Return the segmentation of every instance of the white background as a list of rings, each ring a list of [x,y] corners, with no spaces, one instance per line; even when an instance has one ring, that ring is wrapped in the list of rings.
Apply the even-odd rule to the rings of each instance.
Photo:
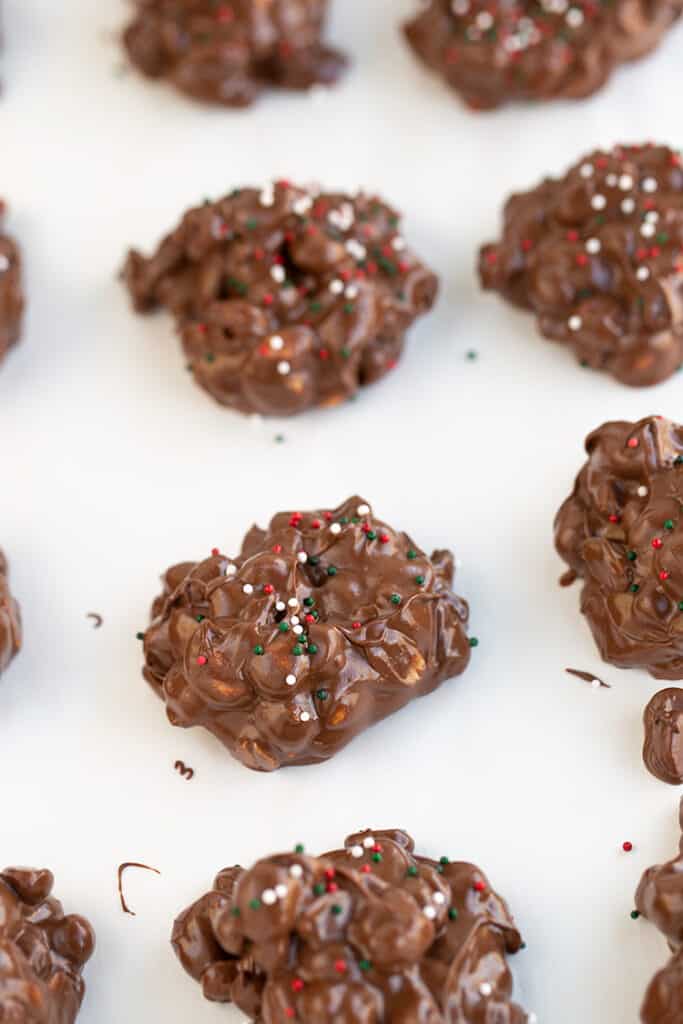
[[[50,865],[67,908],[91,917],[99,947],[87,971],[88,993],[79,1024],[215,1024],[240,1020],[234,1009],[207,1005],[173,958],[168,942],[173,916],[208,887],[216,869],[304,841],[311,850],[331,848],[357,827],[403,826],[415,834],[422,852],[476,860],[508,900],[529,945],[514,961],[520,996],[543,1024],[634,1022],[646,984],[667,953],[653,927],[628,917],[640,870],[677,848],[677,792],[646,774],[640,757],[642,707],[658,686],[648,675],[602,666],[578,608],[578,588],[560,591],[551,522],[583,459],[583,436],[602,421],[659,412],[680,421],[681,377],[650,391],[631,390],[576,364],[567,352],[536,337],[531,319],[480,293],[473,272],[476,247],[496,235],[502,199],[600,145],[648,139],[679,143],[683,29],[674,30],[654,57],[619,74],[593,101],[471,115],[413,60],[397,30],[412,0],[337,0],[329,37],[354,57],[343,85],[321,98],[270,94],[246,114],[205,109],[122,68],[115,33],[126,17],[126,4],[81,0],[5,0],[5,89],[0,104],[0,188],[11,205],[11,228],[24,247],[30,308],[24,340],[0,371],[0,540],[9,555],[25,621],[26,647],[0,684],[0,862]],[[333,505],[358,490],[387,521],[410,532],[423,547],[451,546],[462,560],[457,589],[472,602],[472,632],[482,638],[468,673],[364,735],[328,765],[259,776],[238,765],[207,733],[174,730],[140,676],[141,654],[134,633],[144,627],[160,571],[176,560],[203,556],[214,544],[234,553],[247,527],[280,509]],[[406,213],[405,235],[443,279],[439,307],[416,327],[397,373],[343,408],[283,422],[252,422],[215,405],[190,379],[169,317],[136,318],[116,277],[129,244],[149,248],[197,199],[279,176],[336,186],[377,188]],[[131,871],[126,888],[138,917],[124,917],[116,901],[115,866],[129,858],[155,865],[163,876]],[[596,691],[563,673],[566,665],[601,673],[614,687]],[[189,784],[172,771],[178,757],[197,771]],[[90,610],[105,616],[100,631],[85,616]]]

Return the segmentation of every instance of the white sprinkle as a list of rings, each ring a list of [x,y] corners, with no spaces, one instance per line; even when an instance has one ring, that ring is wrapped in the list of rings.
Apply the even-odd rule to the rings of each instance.
[[[446,899],[443,893],[438,891],[434,893],[432,898],[434,903],[438,905],[442,905],[445,903]]]
[[[483,982],[480,986],[479,990],[482,996],[487,997],[491,995],[493,991],[492,985],[487,982]]]
[[[640,231],[642,236],[650,238],[654,236],[656,232],[656,226],[649,221],[642,224]]]
[[[299,552],[297,556],[297,560],[302,564],[305,564],[308,560],[308,555],[304,552]]]
[[[260,204],[265,207],[270,207],[274,205],[274,192],[272,186],[268,186],[261,191],[260,200]]]
[[[281,600],[276,603],[275,607],[277,611],[284,611],[286,607],[285,603]]]
[[[637,488],[637,493],[639,497],[646,497],[648,493],[648,489],[646,486],[642,485]]]
[[[338,523],[333,523],[330,527],[330,532],[335,535],[338,535],[341,531],[341,525]]]
[[[451,8],[454,14],[459,16],[463,16],[467,14],[470,8],[470,0],[452,0]]]
[[[262,892],[261,898],[262,902],[267,906],[273,905],[277,900],[277,896],[275,890],[271,889],[267,889]]]
[[[278,283],[283,283],[286,277],[286,273],[283,267],[278,264],[276,264],[271,268],[270,273],[271,277]]]
[[[290,876],[297,879],[303,877],[303,867],[299,864],[294,864],[290,866],[289,872]]]
[[[589,238],[586,243],[586,249],[588,253],[593,254],[598,254],[601,250],[601,243],[599,239],[595,238]]]
[[[370,507],[367,504],[363,504],[357,507],[357,515],[362,516],[368,515],[370,511]]]
[[[494,19],[489,11],[482,11],[477,15],[476,22],[478,28],[482,31],[488,31],[493,25]]]
[[[296,608],[299,606],[299,602],[297,598],[293,597],[289,599],[287,603],[290,608]]]
[[[619,188],[623,191],[630,191],[633,187],[634,181],[631,175],[626,174],[622,174],[619,179]]]
[[[593,679],[590,685],[594,689],[599,689],[601,684],[599,680],[597,679]]]
[[[291,617],[290,621],[293,626],[299,625],[300,621],[299,617],[295,615]]]
[[[528,1024],[538,1024],[538,1018],[536,1014],[537,1013],[532,1012],[528,1014]]]
[[[648,280],[650,276],[650,270],[646,267],[639,267],[636,273],[636,276],[639,281],[643,281]]]
[[[335,279],[330,283],[329,288],[330,292],[335,295],[339,295],[343,293],[344,289],[344,284],[342,280],[338,279]]]
[[[306,711],[305,711],[301,714],[300,719],[300,721],[306,723],[310,721],[311,717],[310,713]]]
[[[585,179],[591,178],[594,173],[594,168],[592,164],[585,163],[581,166],[580,171],[580,175]]]
[[[659,213],[653,209],[652,211],[648,211],[645,215],[645,220],[655,223],[659,220]]]
[[[583,324],[582,318],[578,315],[574,315],[569,318],[568,323],[570,330],[575,331],[580,330]]]
[[[362,858],[364,854],[363,847],[359,845],[355,845],[350,848],[349,852],[352,857],[356,859]]]
[[[289,686],[295,686],[297,682],[296,675],[290,674],[286,676],[285,682]]]
[[[592,197],[591,201],[591,205],[593,209],[597,210],[601,210],[605,208],[607,204],[607,200],[605,196],[601,194],[597,194]]]
[[[358,287],[354,285],[349,285],[345,291],[345,297],[348,299],[355,299],[358,295]]]
[[[433,920],[437,916],[437,912],[435,908],[431,906],[425,906],[423,909],[423,913],[428,919]]]
[[[288,889],[286,885],[281,883],[275,887],[275,891],[278,898],[281,899],[285,899],[288,893]]]
[[[569,26],[573,28],[578,28],[584,23],[584,16],[583,11],[578,8],[570,8],[566,16],[566,20]]]
[[[272,350],[277,351],[281,350],[284,346],[284,341],[282,337],[278,335],[275,335],[270,338],[269,345]]]
[[[649,193],[653,193],[658,189],[658,184],[656,180],[652,177],[648,177],[643,180],[642,184],[642,188],[645,192]]]
[[[6,254],[0,252],[0,273],[6,272],[10,267],[10,261]]]
[[[401,236],[395,236],[391,243],[392,247],[395,251],[400,252],[404,250],[406,244],[404,240]]]
[[[627,198],[622,201],[621,205],[621,209],[625,214],[629,214],[633,213],[636,208],[636,204],[634,198]]]
[[[617,186],[618,182],[618,178],[616,174],[611,173],[606,176],[606,183],[609,187],[613,188]]]
[[[309,211],[313,204],[312,197],[305,195],[300,197],[294,202],[293,207],[294,213],[301,216],[305,215]]]
[[[295,635],[301,635],[303,632],[303,627],[300,625],[296,625],[293,627],[293,631]]]
[[[226,576],[232,576],[236,574],[238,568],[234,564],[230,563],[230,564],[226,566],[225,572]]]
[[[352,257],[358,261],[361,261],[365,259],[367,255],[367,250],[357,239],[349,239],[346,243],[346,249]]]
[[[244,594],[249,595],[253,593],[254,589],[253,585],[249,583],[245,583],[242,588]]]
[[[369,836],[363,839],[363,846],[367,849],[371,848],[375,845],[375,841],[374,837]]]
[[[277,370],[279,374],[285,376],[291,373],[291,365],[288,361],[284,360],[277,363]]]

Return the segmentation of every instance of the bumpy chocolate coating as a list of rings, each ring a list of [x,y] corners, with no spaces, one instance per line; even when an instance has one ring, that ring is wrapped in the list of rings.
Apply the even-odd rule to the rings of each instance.
[[[359,194],[355,197],[300,189],[280,181],[263,190],[239,189],[220,201],[190,210],[150,260],[132,251],[123,272],[137,310],[144,313],[162,304],[173,313],[195,379],[219,402],[244,412],[289,415],[317,405],[332,406],[353,395],[360,386],[375,382],[395,366],[401,354],[405,333],[417,316],[432,307],[437,291],[437,278],[408,251],[399,232],[399,215],[378,199]]]
[[[423,10],[404,28],[411,47],[428,67],[436,71],[473,109],[490,109],[512,100],[541,101],[559,98],[581,99],[595,92],[605,84],[616,66],[643,56],[654,48],[683,10],[682,0],[617,0],[592,4],[586,0],[519,0],[514,4],[500,0],[427,0]]]
[[[12,346],[19,340],[24,306],[21,276],[21,256],[17,243],[3,231],[4,205],[0,200],[0,362]]]
[[[137,14],[124,33],[124,44],[133,63],[149,78],[169,80],[180,90],[200,101],[234,107],[246,107],[254,101],[265,86],[302,90],[317,84],[331,85],[338,79],[347,62],[339,52],[324,45],[321,40],[328,6],[327,0],[142,0],[136,0]]]
[[[0,1021],[10,1024],[74,1024],[86,989],[80,972],[94,951],[94,934],[89,922],[76,914],[65,916],[60,902],[51,895],[54,880],[50,871],[22,868],[9,868],[0,873]]]
[[[683,688],[667,688],[656,693],[645,708],[644,717],[645,740],[643,750],[643,759],[646,766],[651,773],[662,781],[675,785],[683,784]]]
[[[648,417],[636,423],[608,422],[590,434],[585,442],[589,458],[577,477],[573,492],[560,508],[554,525],[557,551],[577,576],[583,579],[581,604],[603,659],[621,667],[645,667],[656,679],[683,679],[683,428],[661,417]]]
[[[682,1020],[683,1006],[683,841],[682,837],[678,856],[664,865],[651,867],[643,875],[636,894],[636,907],[640,914],[653,923],[664,935],[674,955],[664,969],[657,974],[651,983],[646,994],[641,1013],[644,1024],[678,1024]],[[681,801],[679,817],[680,824],[683,831],[683,801]]]
[[[287,1018],[306,1024],[521,1024],[529,1018],[511,999],[513,985],[505,955],[517,952],[523,944],[505,903],[493,890],[484,874],[472,864],[416,856],[412,838],[398,829],[349,836],[343,849],[314,858],[298,852],[265,858],[248,871],[236,866],[220,872],[212,889],[175,921],[172,942],[183,967],[201,984],[207,1000],[234,1003],[250,1018],[260,1024],[278,1024]]]
[[[648,145],[639,147],[619,146],[610,151],[598,151],[581,160],[561,179],[547,179],[529,192],[513,195],[505,205],[503,236],[500,242],[481,248],[480,273],[483,287],[500,292],[510,302],[535,313],[541,334],[571,347],[583,365],[606,370],[629,386],[650,386],[670,376],[683,364],[683,169],[680,155],[665,146]]]
[[[427,556],[407,536],[374,519],[368,505],[356,496],[333,511],[277,513],[266,531],[253,527],[246,536],[240,555],[234,561],[215,551],[206,561],[176,565],[165,574],[163,594],[153,603],[153,620],[144,637],[145,677],[165,703],[171,724],[186,727],[203,724],[247,767],[266,771],[289,765],[316,763],[330,758],[359,732],[466,669],[470,655],[467,604],[452,592],[453,556],[445,550]]]
[[[12,596],[9,587],[7,563],[3,552],[0,548],[0,673],[6,669],[12,659],[19,650],[22,642],[21,620],[19,606]]]

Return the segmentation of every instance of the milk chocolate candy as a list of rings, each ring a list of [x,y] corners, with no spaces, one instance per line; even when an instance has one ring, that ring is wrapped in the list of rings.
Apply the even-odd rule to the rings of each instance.
[[[131,60],[142,73],[153,79],[165,79],[195,100],[232,107],[249,106],[265,87],[304,90],[316,85],[332,85],[339,77],[347,64],[344,55],[324,44],[322,38],[328,6],[327,0],[177,0],[136,0],[136,15],[124,33],[124,44]]]
[[[9,587],[7,563],[4,554],[0,548],[0,673],[6,669],[12,659],[19,650],[22,642],[21,620],[19,606],[12,596]]]
[[[521,0],[513,4],[500,0],[424,0],[422,11],[404,27],[409,43],[420,59],[442,77],[472,109],[491,109],[510,101],[544,101],[558,98],[581,99],[601,89],[617,66],[640,57],[654,49],[683,11],[683,0],[651,0],[647,3],[620,0],[592,3],[563,0]]]
[[[377,520],[364,500],[355,497],[332,511],[279,513],[265,531],[254,526],[246,536],[239,556],[233,560],[215,551],[207,560],[174,565],[165,575],[163,592],[153,605],[151,624],[144,635],[145,677],[165,703],[171,724],[185,727],[202,724],[248,767],[262,771],[324,761],[346,745],[356,734],[465,670],[476,640],[467,637],[468,605],[452,592],[453,558],[448,551],[435,551],[430,558],[406,535]]]
[[[683,1009],[683,838],[678,856],[663,865],[650,868],[643,875],[636,894],[636,907],[638,912],[654,924],[664,935],[673,954],[669,962],[653,979],[646,993],[641,1013],[642,1024],[681,1024]],[[683,830],[683,800],[680,806],[680,823]]]
[[[21,330],[24,301],[21,278],[21,256],[17,243],[2,230],[5,210],[4,204],[0,200],[0,363],[9,350],[19,339]]]
[[[663,781],[675,785],[683,784],[683,689],[673,687],[662,690],[655,694],[646,707],[644,717],[645,740],[643,750],[643,759],[646,766],[653,775]]]
[[[24,868],[9,868],[0,873],[0,1021],[14,1024],[74,1024],[84,996],[83,967],[93,953],[95,939],[92,928],[84,918],[76,915],[65,916],[60,902],[51,895],[54,879],[49,871]]]
[[[555,543],[572,574],[582,579],[581,610],[585,614],[603,659],[623,668],[642,667],[658,679],[683,679],[683,448],[683,427],[655,415],[634,423],[621,421],[605,423],[586,438],[588,459],[576,479],[573,491],[560,509],[555,522]]]
[[[164,239],[154,256],[148,259],[134,251],[129,254],[124,273],[136,309],[142,313],[163,305],[173,313],[194,378],[220,403],[247,413],[290,415],[317,405],[334,406],[392,370],[401,356],[406,331],[420,314],[431,308],[437,292],[437,278],[407,248],[400,231],[399,215],[380,200],[363,194],[353,197],[298,188],[283,181],[261,190],[242,189],[186,213],[179,227]]]
[[[540,333],[571,348],[582,365],[609,372],[625,385],[650,386],[670,377],[683,363],[683,176],[680,155],[665,145],[618,146],[609,151],[597,151],[582,159],[561,179],[548,178],[529,192],[513,195],[505,205],[502,239],[481,249],[479,267],[483,288],[499,292],[508,301],[534,313]]]
[[[416,856],[411,836],[399,829],[352,834],[342,848],[319,857],[305,855],[301,846],[293,853],[260,859],[249,871],[236,866],[219,872],[212,890],[177,918],[171,940],[184,969],[201,984],[206,999],[236,1005],[252,1022],[277,1024],[288,1019],[308,1024],[523,1024],[531,1018],[512,1000],[512,980],[506,957],[522,948],[521,938],[504,901],[493,890],[486,876],[473,864]]]

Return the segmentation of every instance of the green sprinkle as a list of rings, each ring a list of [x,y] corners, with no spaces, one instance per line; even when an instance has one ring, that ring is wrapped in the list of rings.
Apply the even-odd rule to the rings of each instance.
[[[425,583],[425,577],[422,575],[418,575],[416,578],[416,583],[421,586]]]
[[[254,910],[260,909],[261,905],[261,901],[258,899],[252,899],[249,903],[249,907]]]
[[[683,464],[683,456],[681,455],[680,455],[675,458],[674,463],[675,465],[679,465]]]
[[[237,907],[232,907],[231,912],[232,916],[237,917],[241,916],[240,915],[240,909]]]
[[[337,575],[338,571],[338,569],[334,566],[329,566],[327,570],[327,575],[331,577],[333,577]]]
[[[344,516],[339,519],[339,523],[342,525],[347,525],[349,521],[348,517]]]
[[[309,308],[311,312],[320,312],[322,308],[322,303],[314,301],[310,303]]]
[[[449,907],[448,915],[450,920],[456,920],[458,917],[458,910],[452,907],[450,909]]]
[[[417,557],[417,552],[412,549],[407,552],[407,558],[410,560],[415,560],[418,556]]]
[[[141,632],[137,632],[139,633],[136,633],[136,639],[140,641],[144,640],[145,636],[145,634]]]
[[[315,602],[314,598],[310,597],[306,597],[303,602],[306,607],[312,607],[315,603]]]
[[[407,870],[407,876],[410,877],[416,877],[418,874],[418,868],[415,866],[410,866]]]
[[[253,218],[249,218],[246,222],[246,227],[250,230],[254,230],[258,225],[258,221]]]
[[[359,967],[361,971],[366,972],[370,971],[372,969],[372,965],[370,961],[364,959],[359,962]]]
[[[338,905],[333,905],[331,909],[333,915],[337,916],[341,914],[342,912],[342,907]]]
[[[282,621],[279,625],[279,631],[283,633],[287,633],[290,629],[290,625],[286,621]]]
[[[292,650],[292,654],[297,657],[302,655],[303,653],[303,649],[301,646],[297,644]]]
[[[399,605],[401,602],[401,595],[395,593],[391,595],[391,603],[395,605]]]
[[[372,860],[376,863],[377,863],[381,862],[383,858],[382,857],[381,853],[374,853],[372,856]]]
[[[353,313],[355,308],[353,304],[351,303],[346,303],[344,306],[344,312],[347,314],[351,314]]]
[[[369,530],[366,534],[367,540],[371,541],[375,540],[377,535],[375,531]]]
[[[448,857],[447,856],[444,856],[440,857],[440,864],[444,865],[448,865],[450,862]]]
[[[319,700],[324,701],[328,700],[329,695],[328,691],[324,689],[319,689],[321,690],[316,691],[316,696]]]
[[[261,645],[256,645],[253,649],[254,654],[259,656],[264,654],[264,647]]]
[[[639,918],[640,916],[640,912],[636,910],[632,910],[630,914],[631,919],[635,920]]]
[[[308,559],[309,564],[313,566],[317,566],[320,562],[320,558],[317,556],[310,556]]]
[[[200,623],[205,620],[205,616],[201,615],[197,615],[196,617],[196,621],[199,623]]]
[[[466,353],[466,357],[468,361],[474,361],[478,358],[478,354],[475,350],[470,350]]]
[[[638,584],[631,584],[629,588],[632,593],[636,593],[638,592],[640,588]]]
[[[341,350],[341,354],[344,359],[349,359],[351,355],[351,350],[347,347],[343,347]]]
[[[669,519],[667,519],[664,523],[664,528],[669,531],[674,529],[674,524],[673,520]]]
[[[215,360],[215,355],[212,353],[206,353],[205,358],[208,363],[213,363]]]
[[[469,637],[469,645],[472,649],[473,648],[477,647],[479,644],[479,639],[475,637],[471,637],[470,639]]]
[[[635,561],[637,557],[637,553],[632,550],[627,552],[627,557],[629,561]]]
[[[309,644],[307,648],[308,653],[313,655],[317,653],[318,649],[317,645],[313,644]]]
[[[683,601],[681,601],[678,603],[678,607],[680,611],[683,611]]]
[[[315,895],[320,895],[324,894],[325,890],[325,884],[318,883],[313,887],[313,891]]]
[[[297,843],[293,851],[297,854],[303,854],[305,849],[304,845],[300,843]]]

